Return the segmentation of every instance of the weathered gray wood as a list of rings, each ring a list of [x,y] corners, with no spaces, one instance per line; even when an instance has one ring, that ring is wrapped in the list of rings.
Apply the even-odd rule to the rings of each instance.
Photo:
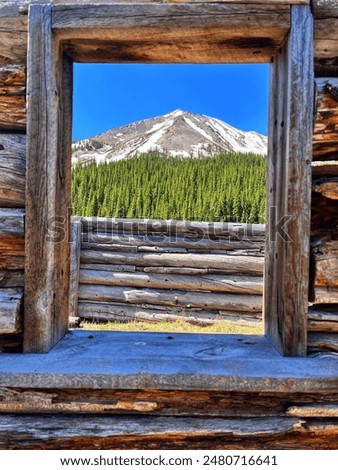
[[[20,238],[24,236],[24,219],[25,211],[18,209],[6,209],[0,208],[0,237],[6,237],[11,236]]]
[[[71,241],[70,264],[70,296],[69,317],[77,317],[78,292],[79,284],[80,262],[81,237],[82,229],[82,223],[79,221],[74,221],[71,226]]]
[[[81,62],[188,62],[269,62],[288,31],[290,14],[289,5],[250,5],[214,3],[204,3],[181,4],[160,3],[102,5],[98,8],[88,5],[56,5],[53,14],[53,26],[62,39],[66,39],[66,50],[73,60]]]
[[[82,269],[80,273],[80,283],[85,284],[134,287],[161,289],[177,289],[187,291],[199,291],[222,292],[245,294],[255,294],[259,295],[263,293],[263,283],[262,278],[256,276],[251,277],[244,275],[239,275],[235,276],[231,275],[226,276],[212,275],[201,276],[197,278],[194,276],[157,274],[145,273],[128,273],[100,271]]]
[[[140,248],[145,247],[159,247],[163,248],[174,247],[178,247],[183,248],[192,252],[199,251],[211,251],[218,250],[233,251],[246,250],[259,253],[263,251],[264,247],[264,241],[260,240],[228,240],[220,237],[214,238],[200,238],[188,236],[189,234],[185,237],[167,236],[160,233],[158,235],[154,234],[136,235],[125,233],[117,234],[85,233],[83,237],[84,242],[83,247],[90,246],[99,245],[103,247],[108,245],[119,246],[131,246]]]
[[[22,313],[23,293],[23,289],[8,289],[0,288],[0,335],[9,334],[16,334],[20,333],[22,326]]]
[[[19,270],[11,270],[3,269],[1,270],[0,271],[0,287],[23,287],[24,285],[24,273],[23,269]]]
[[[314,333],[310,332],[308,336],[308,349],[310,353],[321,351],[325,351],[338,352],[338,335],[333,333],[334,334],[318,333]]]
[[[334,17],[338,17],[338,6],[336,0],[313,0],[313,10],[315,18],[315,19],[324,18]]]
[[[228,312],[223,310],[199,309],[189,307],[169,306],[162,306],[156,305],[155,308],[151,305],[139,306],[124,304],[97,302],[90,302],[80,301],[78,305],[78,313],[80,318],[92,321],[106,322],[113,321],[126,322],[145,321],[151,323],[156,323],[160,321],[174,321],[183,320],[188,323],[203,326],[210,325],[219,322],[230,321],[242,325],[257,325],[261,320],[261,315],[258,311],[257,314],[248,313]]]
[[[247,312],[258,313],[262,311],[262,303],[261,296],[257,295],[223,294],[214,293],[188,292],[176,290],[171,291],[158,289],[140,289],[124,287],[115,287],[99,285],[90,285],[80,284],[79,291],[79,300],[86,301],[119,302],[130,304],[154,304],[174,306],[182,306],[195,308],[216,309],[234,312]]]
[[[25,182],[26,160],[26,136],[18,134],[0,134],[0,207],[25,207]]]
[[[334,333],[338,333],[338,305],[326,306],[320,306],[316,305],[316,306],[310,308],[308,315],[308,332]]]
[[[60,50],[51,29],[51,19],[52,11],[50,6],[31,5],[29,15],[27,90],[28,102],[27,145],[26,238],[24,348],[26,352],[48,351],[64,335],[68,328],[69,285],[70,267],[70,248],[67,233],[69,225],[69,215],[66,210],[71,206],[70,184],[71,172],[71,115],[72,93],[72,63],[64,56],[62,63],[59,54]],[[45,223],[36,223],[41,219]]]
[[[319,403],[315,404],[298,406],[292,406],[287,409],[286,414],[289,416],[297,417],[316,418],[330,418],[334,417],[334,418],[338,417],[338,404],[333,403],[329,404],[324,404]]]
[[[303,6],[292,6],[291,11],[291,31],[275,60],[272,69],[269,126],[268,190],[267,205],[268,215],[265,278],[265,301],[264,305],[266,332],[267,337],[282,354],[294,356],[306,355],[306,318],[308,306],[309,264],[309,244],[311,193],[312,128],[313,110],[313,20],[310,8]],[[284,238],[280,228],[285,229]]]
[[[73,220],[81,220],[83,225],[83,233],[92,233],[93,241],[99,243],[101,239],[103,243],[115,236],[123,236],[127,235],[131,237],[146,234],[151,241],[157,238],[159,242],[166,242],[171,240],[175,236],[181,238],[188,242],[193,241],[209,240],[210,236],[211,238],[220,237],[220,240],[260,241],[265,241],[265,224],[253,224],[218,222],[205,222],[170,220],[146,219],[107,218],[91,217],[73,217]]]
[[[264,260],[260,257],[233,256],[227,255],[205,254],[200,254],[184,253],[180,254],[172,253],[128,253],[128,255],[122,252],[85,251],[81,250],[81,263],[118,264],[130,264],[134,266],[159,266],[163,267],[167,266],[176,267],[180,267],[211,268],[226,270],[230,273],[241,273],[245,272],[254,275],[262,275]]]

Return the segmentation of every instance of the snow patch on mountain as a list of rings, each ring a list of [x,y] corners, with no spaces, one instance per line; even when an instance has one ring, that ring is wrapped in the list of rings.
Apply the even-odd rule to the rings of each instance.
[[[218,119],[199,114],[195,114],[181,110],[176,110],[168,114],[132,123],[109,131],[92,138],[74,142],[73,147],[72,164],[79,162],[84,164],[91,162],[98,164],[105,162],[127,159],[151,151],[158,151],[167,155],[186,158],[187,157],[212,156],[221,150],[242,153],[253,153],[263,155],[267,155],[267,137],[253,131],[246,132],[241,131]]]

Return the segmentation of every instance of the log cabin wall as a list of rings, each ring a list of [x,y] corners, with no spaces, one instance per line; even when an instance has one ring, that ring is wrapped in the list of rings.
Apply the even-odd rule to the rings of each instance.
[[[309,379],[305,373],[301,380],[294,378],[283,357],[280,363],[281,378],[263,376],[260,390],[251,390],[257,380],[254,375],[243,388],[231,389],[232,375],[225,386],[216,382],[212,391],[201,383],[198,388],[181,383],[181,391],[151,381],[150,374],[138,385],[123,387],[123,376],[110,383],[101,378],[94,386],[84,385],[75,372],[68,385],[63,377],[49,385],[31,376],[20,384],[11,382],[15,374],[1,375],[0,404],[0,448],[109,449],[115,448],[218,449],[235,448],[282,449],[311,448],[336,449],[338,444],[337,379],[333,363],[326,368],[329,380]],[[26,148],[25,121],[26,83],[27,16],[29,0],[17,2],[7,2],[0,5],[0,282],[0,350],[5,351],[20,351],[22,342],[24,267],[25,164]],[[338,209],[336,197],[336,165],[313,166],[312,229],[311,300],[315,304],[308,317],[309,347],[311,353],[325,350],[338,351],[337,301],[327,307],[328,299],[337,299],[336,216]],[[338,142],[335,117],[338,111],[335,88],[338,75],[338,8],[335,0],[313,0],[313,9],[315,20],[315,71],[317,79],[317,109],[314,143],[314,161],[335,161]],[[250,362],[250,343],[241,350],[254,371],[258,363]],[[84,240],[83,250],[102,254],[102,247],[84,245],[92,240]],[[321,355],[313,370],[320,371],[328,355]],[[218,354],[216,350],[209,356],[198,356],[198,362],[211,363],[212,354]],[[88,272],[88,265],[92,260],[83,255],[81,269]],[[84,351],[87,338],[82,338],[77,346],[79,351]],[[77,309],[77,297],[71,300],[71,312]],[[270,3],[293,4],[292,0],[271,1]],[[264,363],[271,350],[265,350],[260,362]],[[80,263],[75,253],[72,263],[73,269]],[[74,224],[73,232],[79,236],[81,226]],[[65,358],[71,363],[76,348]],[[279,359],[272,355],[270,360],[277,363]],[[80,290],[88,284],[80,281]],[[80,271],[83,281],[88,274]],[[78,283],[73,275],[70,283]]]

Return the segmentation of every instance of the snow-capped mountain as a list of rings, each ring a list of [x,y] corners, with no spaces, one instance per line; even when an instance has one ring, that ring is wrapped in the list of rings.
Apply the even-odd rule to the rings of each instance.
[[[84,163],[94,161],[98,164],[104,162],[123,160],[144,153],[155,150],[168,155],[183,157],[211,156],[221,150],[243,153],[252,153],[266,155],[267,151],[267,137],[253,131],[247,132],[241,131],[220,120],[205,115],[195,114],[177,109],[169,114],[135,122],[109,131],[89,139],[73,142],[72,164],[79,162]]]

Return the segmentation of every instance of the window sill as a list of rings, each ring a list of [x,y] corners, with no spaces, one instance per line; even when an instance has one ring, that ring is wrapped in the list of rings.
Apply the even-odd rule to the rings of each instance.
[[[291,358],[281,357],[263,336],[196,334],[88,331],[70,331],[48,354],[0,354],[0,387],[43,388],[139,390],[144,389],[169,390],[194,390],[260,392],[315,392],[337,390],[338,368],[338,354],[321,354],[304,358]]]

